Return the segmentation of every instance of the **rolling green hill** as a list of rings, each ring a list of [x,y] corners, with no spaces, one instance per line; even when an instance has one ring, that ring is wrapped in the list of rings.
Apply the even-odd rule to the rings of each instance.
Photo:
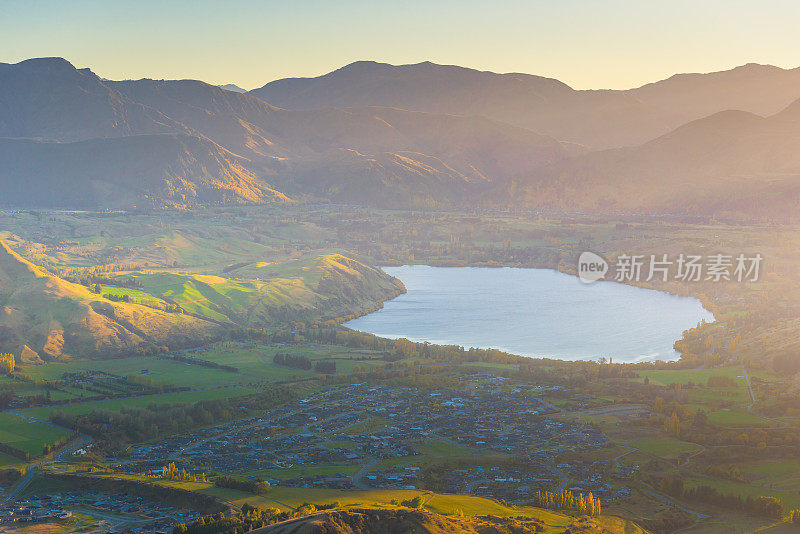
[[[100,357],[129,355],[150,348],[195,346],[220,337],[226,330],[253,327],[277,327],[292,321],[324,320],[359,315],[376,308],[384,301],[404,291],[401,283],[381,271],[336,253],[319,254],[280,263],[254,263],[240,267],[235,279],[201,274],[158,271],[136,272],[119,275],[122,280],[133,279],[142,284],[138,290],[106,284],[97,295],[84,286],[66,281],[24,259],[0,240],[0,351],[20,355],[27,345],[27,361],[37,361],[36,355],[45,360],[67,357]]]
[[[85,287],[64,280],[22,258],[0,241],[0,351],[20,354],[26,345],[45,359],[53,359],[71,355],[96,356],[122,355],[158,345],[181,346],[210,340],[220,335],[221,331],[215,324],[194,317],[166,312],[137,304],[113,302],[91,292]]]
[[[276,263],[258,262],[245,265],[230,272],[235,278],[190,273],[156,272],[131,273],[118,276],[122,280],[133,279],[141,284],[141,292],[177,304],[188,313],[215,321],[246,327],[262,327],[283,324],[293,320],[309,320],[328,319],[361,314],[404,291],[401,283],[383,272],[336,253],[329,253]]]

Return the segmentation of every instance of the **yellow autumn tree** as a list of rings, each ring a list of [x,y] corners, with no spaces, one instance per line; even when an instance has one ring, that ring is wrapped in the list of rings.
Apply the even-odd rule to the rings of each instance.
[[[673,435],[677,438],[680,438],[681,430],[681,423],[677,413],[673,412],[671,416],[667,417],[664,421],[664,430],[669,434]]]
[[[16,360],[14,355],[9,353],[2,353],[0,356],[0,372],[10,374],[14,372],[15,368],[15,364]]]

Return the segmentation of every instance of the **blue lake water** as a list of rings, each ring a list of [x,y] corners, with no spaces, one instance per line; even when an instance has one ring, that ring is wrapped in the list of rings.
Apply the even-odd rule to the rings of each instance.
[[[607,358],[620,362],[678,359],[673,346],[684,330],[694,327],[702,320],[714,321],[712,313],[704,309],[698,300],[611,282],[583,284],[576,277],[545,269],[489,268],[444,268],[424,266],[383,267],[383,270],[403,282],[409,292],[385,303],[383,309],[346,323],[346,327],[390,338],[404,337],[414,341],[498,349],[525,356],[575,360]]]

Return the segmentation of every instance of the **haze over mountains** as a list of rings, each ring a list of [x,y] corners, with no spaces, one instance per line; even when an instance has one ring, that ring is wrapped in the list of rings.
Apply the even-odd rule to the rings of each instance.
[[[500,74],[426,62],[418,64],[397,66],[361,60],[318,78],[296,78],[274,81],[250,93],[274,105],[289,109],[315,109],[327,107],[381,106],[440,113],[483,116],[524,127],[560,140],[582,144],[592,149],[613,148],[644,143],[689,121],[721,111],[732,109],[767,115],[776,113],[800,97],[800,68],[787,70],[765,65],[749,64],[727,71],[705,74],[682,74],[632,90],[575,90],[558,80],[520,73]]]
[[[629,91],[577,91],[557,80],[524,74],[498,74],[429,63],[398,66],[360,61],[318,78],[278,80],[246,94],[191,80],[103,80],[87,69],[77,69],[61,58],[45,58],[0,65],[0,170],[4,206],[82,208],[180,207],[318,199],[385,207],[474,205],[513,206],[569,211],[791,217],[800,199],[800,102],[800,71],[752,64],[719,73],[679,75]]]

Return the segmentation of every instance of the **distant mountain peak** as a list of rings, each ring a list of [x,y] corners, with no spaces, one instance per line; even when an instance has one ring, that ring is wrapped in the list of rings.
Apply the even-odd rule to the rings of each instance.
[[[248,91],[244,89],[237,85],[232,83],[227,83],[229,84],[218,85],[219,88],[230,91],[240,93],[245,93]]]
[[[19,67],[32,67],[36,68],[45,67],[59,67],[71,70],[76,70],[74,66],[69,61],[62,57],[53,56],[53,57],[30,58],[14,64]]]

